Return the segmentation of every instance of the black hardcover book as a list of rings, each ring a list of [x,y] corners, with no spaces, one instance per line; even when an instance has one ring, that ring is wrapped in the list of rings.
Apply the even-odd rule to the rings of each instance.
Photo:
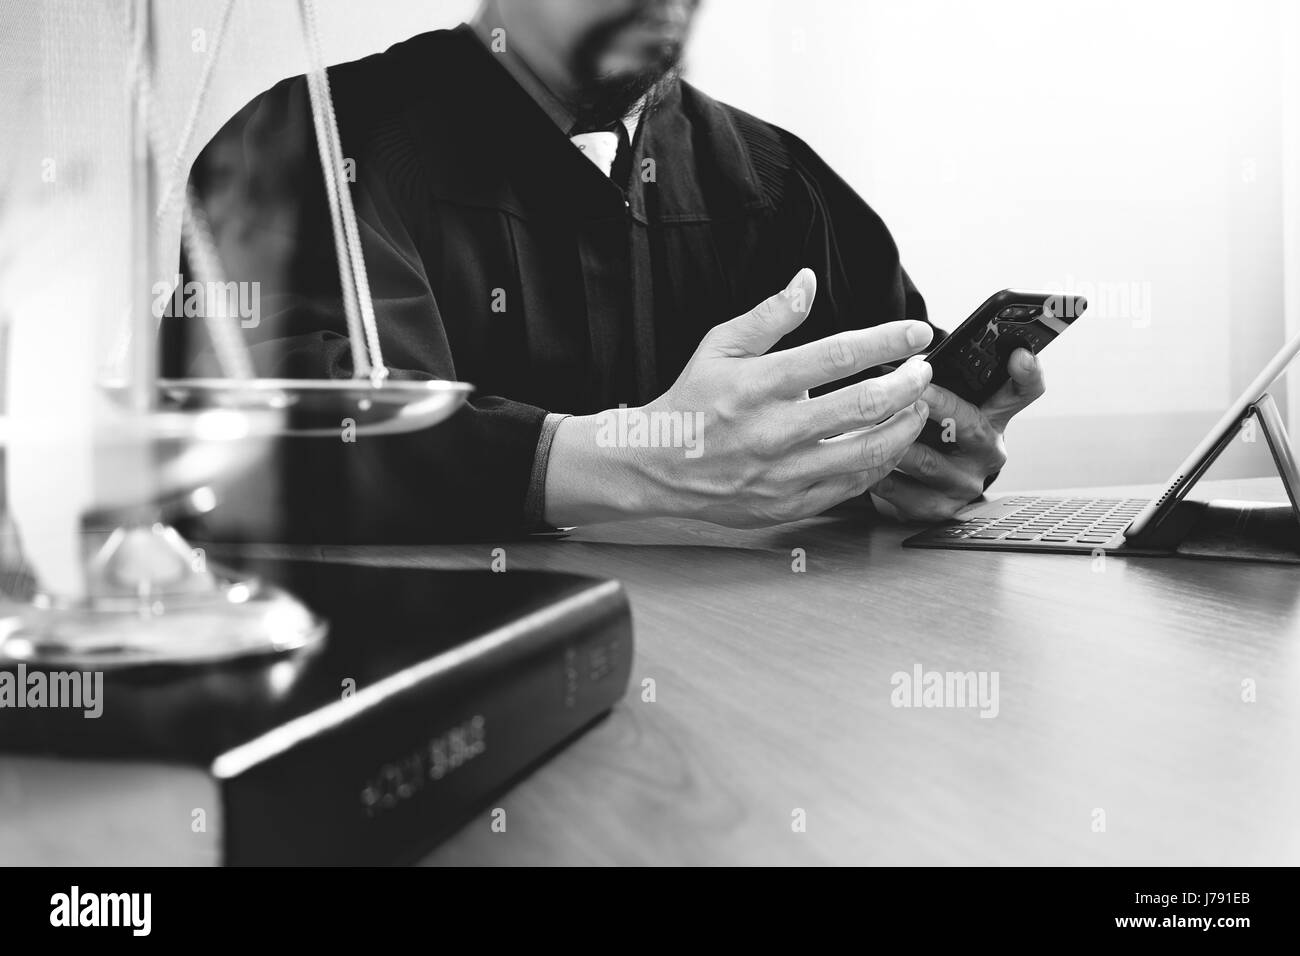
[[[75,709],[0,708],[0,864],[382,864],[414,861],[480,811],[527,771],[611,709],[627,689],[633,648],[630,616],[624,592],[616,582],[537,572],[441,571],[288,561],[259,563],[251,569],[291,590],[330,623],[326,643],[313,653],[194,668],[141,668],[104,674],[99,718]]]

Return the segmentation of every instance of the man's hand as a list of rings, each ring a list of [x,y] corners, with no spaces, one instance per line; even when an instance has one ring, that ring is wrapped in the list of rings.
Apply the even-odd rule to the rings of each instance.
[[[946,443],[942,452],[918,442],[904,454],[896,472],[873,487],[872,494],[889,503],[906,520],[933,522],[946,520],[982,494],[989,480],[997,475],[1007,460],[1003,434],[1010,419],[1044,394],[1045,386],[1038,360],[1029,350],[1019,349],[1011,354],[1008,364],[1010,379],[982,408],[974,406],[939,386],[929,385],[923,396],[929,406],[929,417],[936,422]]]
[[[888,374],[809,399],[808,390],[911,355],[929,343],[933,330],[923,322],[903,321],[842,333],[775,353],[769,350],[805,320],[817,287],[811,270],[803,269],[787,288],[747,313],[710,330],[675,383],[664,395],[645,406],[564,420],[556,431],[546,481],[546,520],[554,526],[649,515],[687,516],[738,527],[771,525],[814,515],[862,493],[900,466],[931,412],[922,396],[930,381],[932,367],[921,360],[906,362]],[[683,435],[688,426],[697,440],[691,447],[653,447],[621,436],[662,434],[674,422]]]

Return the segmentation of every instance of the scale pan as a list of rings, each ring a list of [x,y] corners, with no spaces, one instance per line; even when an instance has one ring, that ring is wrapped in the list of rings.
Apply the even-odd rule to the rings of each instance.
[[[377,383],[362,379],[161,379],[158,386],[165,397],[184,408],[275,409],[284,411],[283,435],[337,436],[346,419],[351,419],[358,434],[396,434],[420,430],[444,421],[464,404],[474,387],[466,383],[438,380],[431,381],[387,380]]]

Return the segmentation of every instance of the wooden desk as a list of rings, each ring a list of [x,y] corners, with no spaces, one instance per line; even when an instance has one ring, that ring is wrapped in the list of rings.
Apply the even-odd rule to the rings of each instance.
[[[1088,557],[902,550],[908,529],[850,518],[820,518],[776,529],[743,533],[686,521],[652,521],[586,529],[567,539],[503,544],[508,568],[552,569],[616,577],[626,582],[635,614],[637,650],[630,693],[610,717],[506,795],[507,833],[492,833],[487,813],[429,857],[429,864],[782,863],[929,864],[1297,864],[1300,851],[1300,567],[1212,561],[1108,558],[1100,567]],[[974,709],[904,709],[891,705],[891,676],[920,664],[927,671],[997,671],[1000,712],[986,720]],[[287,549],[330,559],[462,568],[490,566],[492,545],[461,547]],[[1262,481],[1207,484],[1208,496],[1284,500],[1279,483]],[[807,571],[792,572],[793,549],[804,549]],[[806,812],[806,832],[792,832],[794,809]],[[642,701],[642,680],[655,681],[655,702]],[[1245,680],[1255,681],[1256,703],[1242,701]],[[1105,832],[1093,832],[1096,809],[1104,811]]]

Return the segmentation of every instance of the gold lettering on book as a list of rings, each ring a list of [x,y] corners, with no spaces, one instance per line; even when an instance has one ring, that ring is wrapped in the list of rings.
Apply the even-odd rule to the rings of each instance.
[[[486,718],[478,714],[431,738],[418,748],[383,764],[367,781],[360,794],[361,807],[366,818],[374,818],[393,809],[416,795],[429,785],[441,779],[486,751]]]

